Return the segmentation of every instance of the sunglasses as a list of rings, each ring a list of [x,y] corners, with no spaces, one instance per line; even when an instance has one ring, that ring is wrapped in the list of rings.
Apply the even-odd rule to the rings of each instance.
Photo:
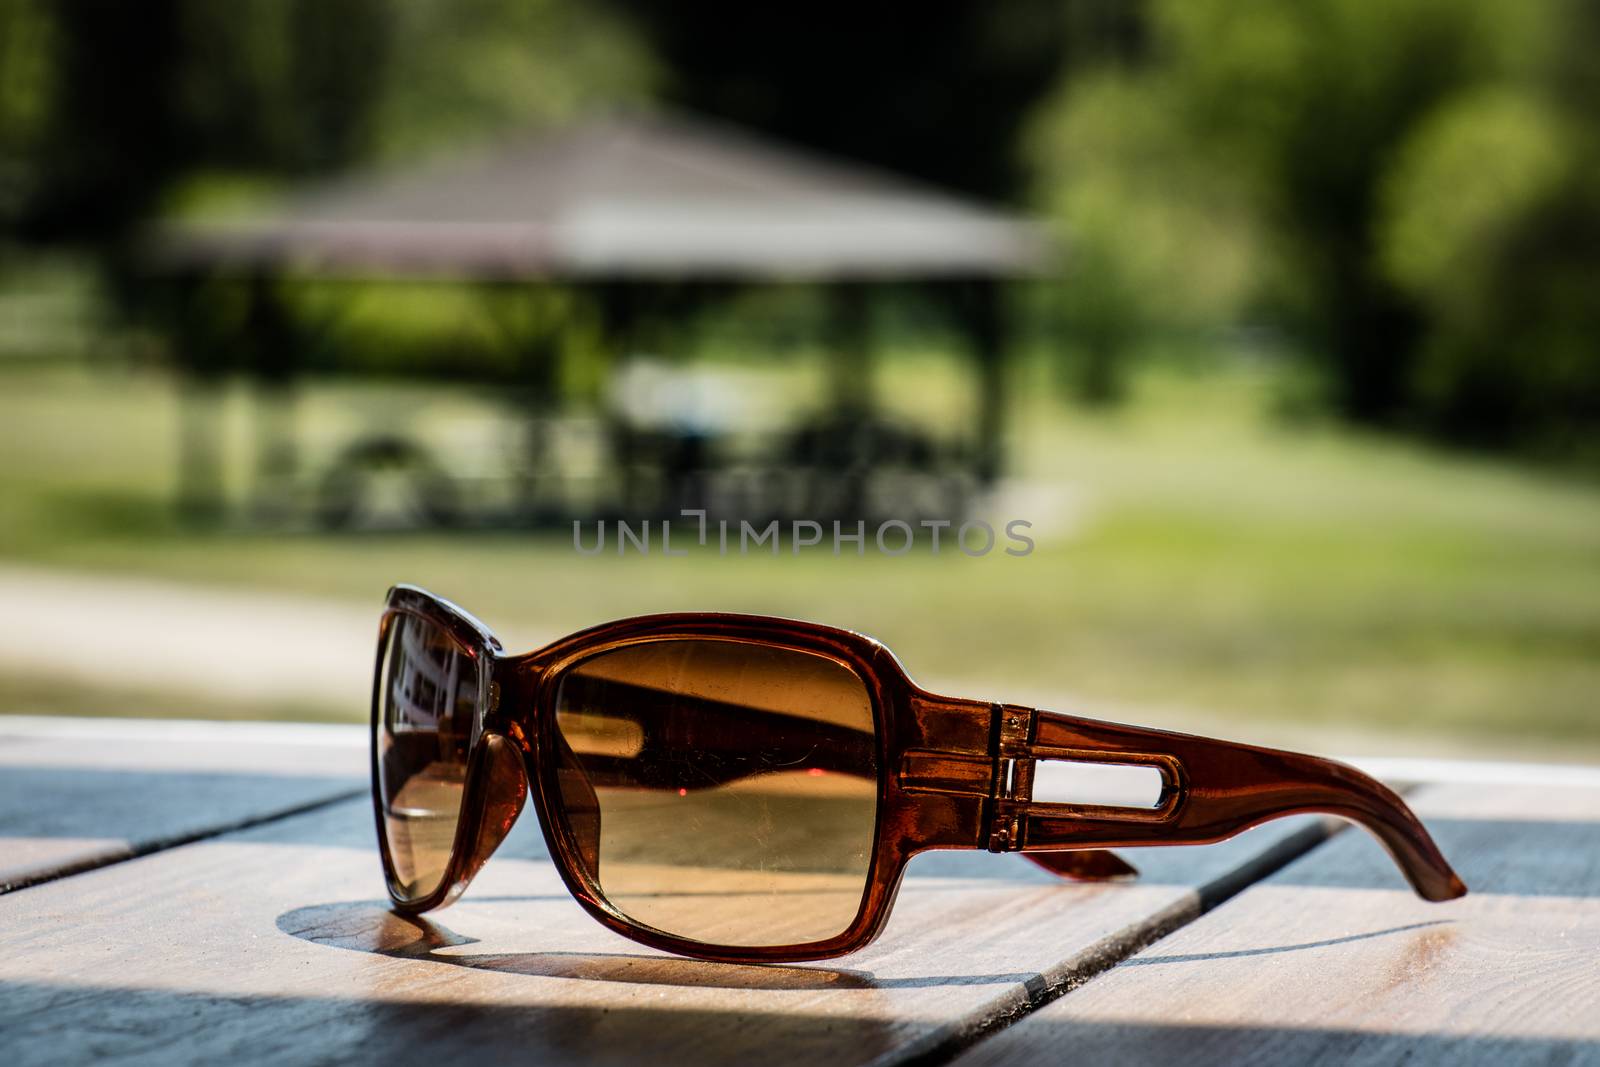
[[[525,655],[509,656],[488,629],[460,608],[417,587],[392,588],[381,623],[373,705],[372,772],[378,839],[390,896],[397,911],[411,915],[444,906],[459,896],[508,833],[530,797],[552,859],[572,895],[599,922],[636,942],[695,958],[733,962],[827,959],[863,948],[883,930],[909,857],[932,848],[1019,852],[1065,878],[1096,880],[1133,876],[1134,870],[1107,848],[1214,843],[1271,818],[1318,811],[1353,820],[1376,834],[1421,897],[1438,902],[1467,892],[1420,822],[1390,789],[1345,764],[1309,756],[930,693],[913,684],[889,649],[864,635],[806,622],[715,613],[642,616],[597,626]],[[1152,768],[1163,782],[1159,800],[1147,807],[1036,802],[1031,796],[1039,760]]]

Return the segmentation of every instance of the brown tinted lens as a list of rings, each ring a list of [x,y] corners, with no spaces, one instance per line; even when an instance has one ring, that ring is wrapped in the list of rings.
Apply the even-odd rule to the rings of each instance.
[[[878,771],[871,701],[863,681],[843,664],[810,652],[728,641],[673,639],[633,645],[584,660],[563,675],[558,688],[555,756],[567,830],[592,881],[611,904],[632,920],[678,937],[718,945],[749,947],[804,944],[833,938],[848,929],[864,897],[875,834]]]
[[[377,787],[396,891],[408,901],[426,897],[440,886],[449,861],[461,807],[468,756],[483,690],[482,665],[440,628],[416,616],[401,614],[391,620],[378,684]]]

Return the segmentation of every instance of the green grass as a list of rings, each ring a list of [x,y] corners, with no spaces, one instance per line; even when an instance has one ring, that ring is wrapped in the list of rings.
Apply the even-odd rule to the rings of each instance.
[[[1041,495],[1001,516],[1034,519],[1040,548],[1031,556],[788,557],[578,558],[566,537],[501,534],[324,536],[184,532],[168,512],[176,433],[171,385],[158,376],[29,365],[0,376],[0,557],[213,584],[292,590],[375,605],[391,581],[414,580],[465,603],[519,646],[617,615],[672,609],[731,609],[801,616],[869,631],[891,644],[919,680],[953,691],[1027,702],[1183,710],[1208,719],[1250,718],[1466,739],[1489,745],[1539,741],[1600,752],[1600,492],[1593,484],[1319,425],[1291,427],[1271,416],[1278,380],[1270,370],[1235,370],[1206,377],[1156,370],[1140,380],[1129,408],[1097,416],[1060,405],[1041,370],[1021,369],[1015,382],[1014,471]],[[485,411],[471,392],[323,386],[310,397],[306,423],[312,450],[329,448],[357,405],[468,425]],[[884,388],[906,409],[922,396],[943,415],[958,414],[965,397],[955,370],[944,361],[903,357],[884,369]],[[239,395],[227,404],[233,485],[242,479],[248,423]]]

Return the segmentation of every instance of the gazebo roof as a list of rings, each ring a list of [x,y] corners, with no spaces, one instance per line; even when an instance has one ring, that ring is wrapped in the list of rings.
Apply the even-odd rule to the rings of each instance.
[[[591,279],[908,279],[1015,276],[1038,272],[1047,263],[1048,243],[1038,225],[896,176],[819,157],[715,123],[671,114],[606,117],[408,170],[345,178],[312,188],[255,217],[170,224],[154,239],[155,260],[166,269],[301,270],[336,276],[453,276]]]

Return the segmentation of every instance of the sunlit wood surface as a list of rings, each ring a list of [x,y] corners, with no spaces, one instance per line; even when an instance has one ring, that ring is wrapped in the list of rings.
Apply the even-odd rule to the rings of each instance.
[[[1396,884],[1387,858],[1373,841],[1352,832],[1337,837],[1071,994],[967,1051],[960,1065],[1036,1062],[1068,1048],[1083,1063],[1144,1062],[1199,1064],[1600,1063],[1600,787],[1459,784],[1430,786],[1413,793],[1413,804],[1472,891],[1449,905],[1428,905]]]
[[[76,722],[64,725],[0,719],[0,870],[36,884],[0,895],[0,1063],[138,1062],[634,1063],[1255,1062],[1600,1062],[1600,786],[1428,785],[1412,795],[1474,894],[1445,906],[1416,902],[1375,844],[1351,831],[1323,843],[1322,823],[1289,819],[1212,848],[1128,851],[1145,876],[1133,884],[1094,887],[1061,882],[1018,857],[947,853],[915,860],[884,938],[866,951],[826,964],[749,967],[701,963],[661,955],[605,931],[566,896],[532,823],[520,825],[459,904],[422,922],[397,918],[384,906],[360,730]]]

